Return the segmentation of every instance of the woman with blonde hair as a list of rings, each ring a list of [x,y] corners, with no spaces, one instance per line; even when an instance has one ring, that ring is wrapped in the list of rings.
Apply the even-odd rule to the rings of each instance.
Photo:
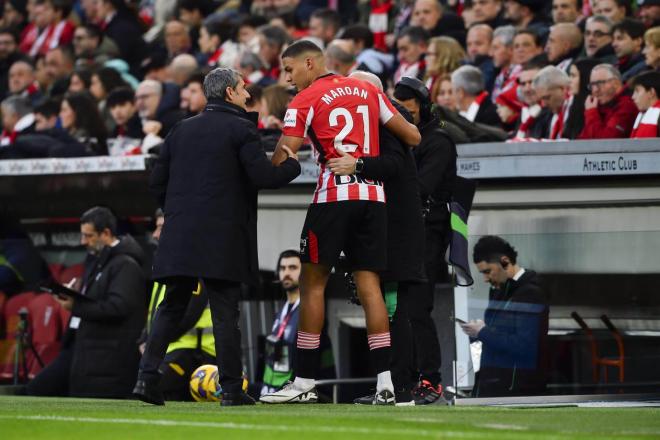
[[[425,58],[426,64],[426,75],[425,79],[426,85],[429,88],[432,102],[436,102],[440,87],[440,83],[439,79],[444,75],[450,74],[463,64],[466,54],[463,48],[455,39],[445,36],[431,38],[429,42],[427,53]]]
[[[645,55],[645,61],[647,66],[656,71],[660,71],[660,25],[647,30],[644,35],[645,46],[642,53]]]

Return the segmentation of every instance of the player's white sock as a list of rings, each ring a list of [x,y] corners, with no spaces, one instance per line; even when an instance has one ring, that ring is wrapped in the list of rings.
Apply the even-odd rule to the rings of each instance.
[[[394,393],[394,387],[392,382],[390,370],[379,373],[377,376],[377,393],[381,391],[386,389]]]
[[[315,380],[313,379],[306,378],[296,377],[294,381],[294,387],[299,390],[303,391],[307,391],[315,387]]]

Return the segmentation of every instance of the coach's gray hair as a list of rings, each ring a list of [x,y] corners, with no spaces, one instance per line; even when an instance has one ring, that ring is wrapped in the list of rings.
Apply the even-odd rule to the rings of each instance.
[[[27,97],[17,96],[10,96],[2,101],[0,105],[4,114],[4,112],[17,115],[20,118],[32,112],[33,110],[30,101]]]
[[[608,17],[601,15],[596,15],[589,17],[586,22],[587,25],[592,22],[601,23],[605,24],[608,28],[608,32],[612,34],[614,24],[612,22]]]
[[[492,39],[500,38],[505,46],[510,47],[513,45],[513,40],[515,36],[516,30],[514,26],[510,25],[502,26],[496,28],[493,33]]]
[[[451,79],[452,87],[456,90],[463,89],[465,93],[471,96],[479,95],[484,89],[485,87],[483,75],[477,67],[466,65],[455,70],[451,75]]]
[[[597,65],[593,67],[592,72],[598,69],[600,69],[608,71],[612,77],[620,81],[622,81],[622,75],[618,69],[614,66],[610,64],[606,63],[602,63]]]
[[[567,74],[561,69],[555,66],[550,65],[543,68],[536,74],[533,80],[533,88],[550,88],[559,86],[562,87],[569,85],[570,80]]]
[[[213,99],[226,99],[226,90],[228,86],[234,90],[240,81],[241,77],[240,73],[233,69],[229,68],[216,68],[206,75],[203,86],[205,95],[208,100]]]

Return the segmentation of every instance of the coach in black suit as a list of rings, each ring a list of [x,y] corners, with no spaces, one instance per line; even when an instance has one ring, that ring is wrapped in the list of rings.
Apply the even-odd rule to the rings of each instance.
[[[243,79],[232,69],[218,68],[207,74],[203,89],[209,103],[202,113],[176,124],[166,139],[159,158],[151,174],[150,186],[165,214],[165,220],[153,268],[154,277],[167,285],[166,297],[160,306],[142,359],[134,394],[143,401],[155,404],[165,403],[158,388],[159,375],[158,369],[169,343],[178,336],[174,332],[185,311],[192,292],[196,288],[198,279],[202,279],[208,294],[212,313],[220,382],[223,391],[222,405],[254,404],[253,400],[241,391],[242,371],[238,307],[241,283],[253,284],[258,278],[257,244],[257,191],[262,188],[277,188],[293,180],[301,171],[295,155],[289,150],[287,160],[278,167],[272,166],[262,147],[256,127],[256,116],[245,112],[245,102],[249,96]]]

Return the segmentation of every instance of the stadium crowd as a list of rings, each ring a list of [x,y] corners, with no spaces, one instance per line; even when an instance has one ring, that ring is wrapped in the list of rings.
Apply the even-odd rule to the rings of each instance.
[[[250,110],[259,112],[259,127],[267,148],[273,149],[281,131],[285,110],[294,93],[284,79],[279,55],[296,39],[309,39],[324,49],[328,69],[344,76],[361,69],[379,75],[389,92],[402,77],[411,76],[424,81],[438,111],[458,143],[512,139],[575,139],[657,137],[660,112],[660,1],[652,0],[634,2],[623,0],[458,0],[397,0],[342,1],[332,0],[226,0],[143,0],[139,2],[120,0],[6,0],[0,24],[0,90],[3,125],[0,153],[2,159],[144,154],[154,152],[175,123],[202,111],[206,104],[202,88],[204,74],[215,67],[238,68],[248,84]]]

